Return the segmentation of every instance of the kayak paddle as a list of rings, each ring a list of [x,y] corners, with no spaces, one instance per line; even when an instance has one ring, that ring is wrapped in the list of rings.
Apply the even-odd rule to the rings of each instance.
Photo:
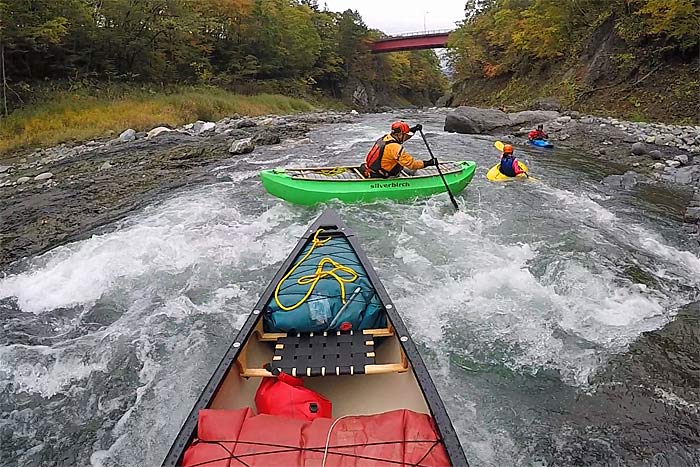
[[[433,154],[429,145],[423,133],[421,128],[419,132],[425,144],[432,159],[436,161],[435,165],[442,180],[452,203],[456,211],[459,211],[458,205],[451,191],[439,166],[438,162]]]

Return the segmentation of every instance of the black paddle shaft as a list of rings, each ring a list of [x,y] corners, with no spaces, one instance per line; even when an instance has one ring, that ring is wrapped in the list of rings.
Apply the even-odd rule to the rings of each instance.
[[[442,180],[444,184],[451,201],[456,211],[459,211],[458,205],[450,189],[440,168],[437,160],[433,154],[431,149],[421,129],[420,128],[419,132],[426,146],[431,157],[431,159],[435,160],[435,165]]]

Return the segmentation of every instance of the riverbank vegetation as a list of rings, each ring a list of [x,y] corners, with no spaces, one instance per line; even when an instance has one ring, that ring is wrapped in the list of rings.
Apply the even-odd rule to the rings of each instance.
[[[478,104],[529,106],[541,98],[554,97],[567,106],[589,111],[611,112],[635,119],[653,118],[670,121],[697,122],[700,118],[700,11],[697,0],[614,0],[607,2],[592,0],[471,0],[467,6],[468,16],[461,26],[451,37],[452,58],[458,83],[456,99]]]
[[[28,143],[55,141],[62,124],[67,134],[90,135],[88,115],[96,117],[95,128],[107,128],[108,120],[121,123],[111,130],[144,126],[148,122],[180,121],[184,118],[204,118],[208,112],[213,116],[221,112],[175,111],[182,86],[195,86],[201,103],[192,107],[214,105],[219,109],[235,109],[248,102],[239,95],[280,94],[319,104],[331,100],[368,109],[397,102],[423,104],[435,102],[448,86],[434,51],[423,51],[373,55],[369,44],[383,33],[367,27],[358,13],[350,10],[340,13],[322,10],[316,0],[45,0],[22,1],[0,0],[0,60],[4,66],[4,75],[0,75],[0,115],[15,114],[1,122],[3,137]],[[147,89],[163,96],[149,96],[135,107],[137,92],[115,101],[114,89]],[[32,133],[55,127],[44,138]],[[283,101],[276,97],[273,111]],[[65,118],[73,111],[81,116]],[[81,96],[72,102],[77,91]]]
[[[106,136],[115,138],[122,129],[132,128],[138,131],[147,130],[157,126],[167,125],[173,127],[198,120],[213,121],[235,114],[254,116],[270,114],[289,114],[314,110],[314,106],[304,100],[280,95],[262,94],[251,96],[239,95],[219,89],[199,87],[174,89],[167,93],[139,90],[100,90],[100,97],[78,92],[53,93],[51,101],[14,112],[7,118],[0,120],[0,154],[9,152],[25,147],[49,146],[68,141],[83,141]]]

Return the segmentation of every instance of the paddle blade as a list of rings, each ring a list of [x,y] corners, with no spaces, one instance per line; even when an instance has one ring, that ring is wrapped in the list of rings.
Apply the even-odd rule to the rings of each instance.
[[[498,150],[502,152],[504,147],[504,143],[500,141],[496,141],[494,144],[494,145]]]

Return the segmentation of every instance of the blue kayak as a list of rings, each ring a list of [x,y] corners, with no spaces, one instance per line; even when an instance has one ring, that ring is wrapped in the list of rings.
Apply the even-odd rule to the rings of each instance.
[[[529,143],[533,145],[538,147],[549,148],[553,148],[554,146],[552,143],[547,140],[542,140],[536,139],[538,140],[529,140]]]

